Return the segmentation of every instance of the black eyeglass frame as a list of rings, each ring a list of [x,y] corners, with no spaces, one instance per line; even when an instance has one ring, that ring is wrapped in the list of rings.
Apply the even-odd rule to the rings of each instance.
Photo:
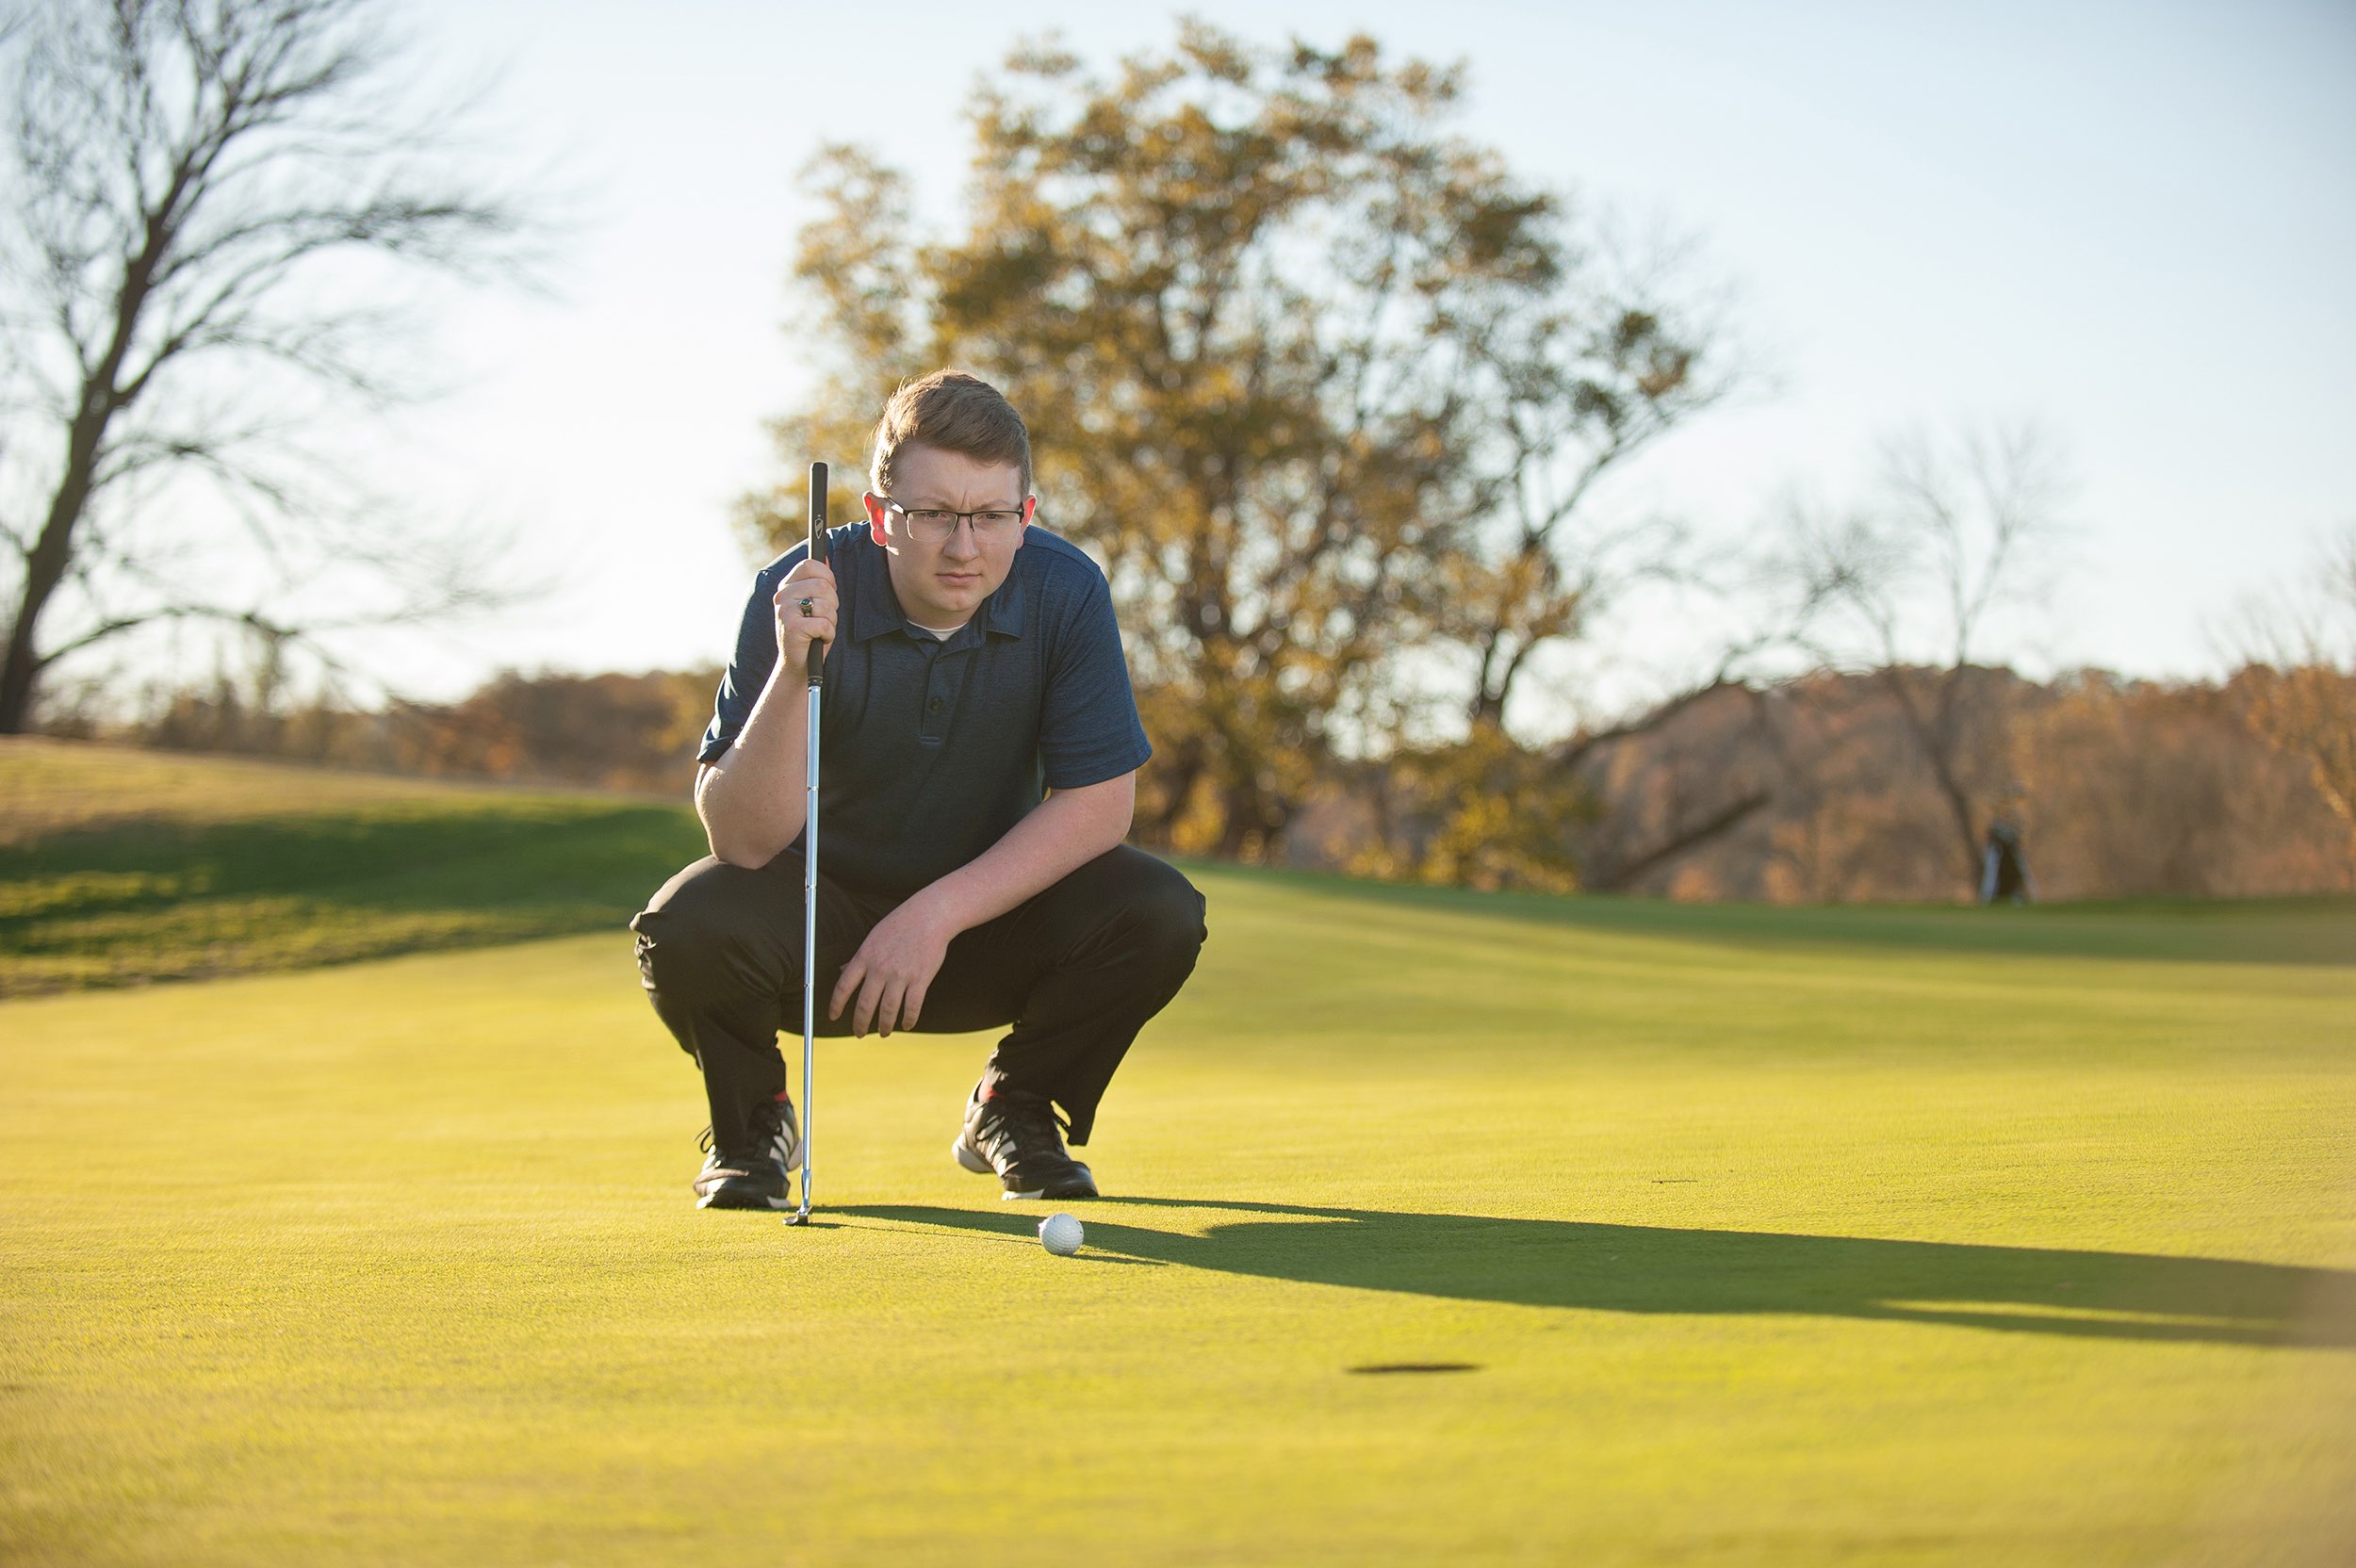
[[[985,537],[980,518],[1014,518],[1017,529],[1027,523],[1028,504],[1012,509],[991,508],[962,512],[940,507],[911,508],[891,497],[877,497],[887,509],[898,512],[906,522],[912,535],[926,543],[945,543],[954,537],[959,526],[965,527],[977,541]],[[952,518],[951,524],[936,539],[919,532],[918,516]]]

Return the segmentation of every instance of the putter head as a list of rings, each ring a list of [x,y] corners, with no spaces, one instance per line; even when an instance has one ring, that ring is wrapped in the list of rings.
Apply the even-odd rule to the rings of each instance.
[[[788,1226],[806,1226],[810,1222],[810,1211],[806,1207],[785,1217],[782,1222]]]

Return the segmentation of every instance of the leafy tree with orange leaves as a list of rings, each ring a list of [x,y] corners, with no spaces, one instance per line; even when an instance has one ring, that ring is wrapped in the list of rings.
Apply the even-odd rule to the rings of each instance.
[[[825,212],[804,234],[796,273],[817,299],[817,336],[833,349],[832,378],[808,408],[775,426],[787,463],[859,454],[872,415],[899,378],[953,364],[998,383],[1033,425],[1043,520],[1097,552],[1114,587],[1157,758],[1139,806],[1140,833],[1177,847],[1253,858],[1271,854],[1320,773],[1337,754],[1379,750],[1393,732],[1414,655],[1478,678],[1459,710],[1494,725],[1536,648],[1580,632],[1593,577],[1570,554],[1571,529],[1597,472],[1623,461],[1722,391],[1707,335],[1592,256],[1562,202],[1516,179],[1494,152],[1448,134],[1445,120],[1464,90],[1459,71],[1387,60],[1372,40],[1268,51],[1190,22],[1169,52],[1133,57],[1104,78],[1052,46],[1023,49],[975,98],[975,171],[963,234],[920,244],[904,179],[852,147],[827,149],[810,174]],[[801,519],[790,486],[745,499],[745,531],[764,547],[794,536]]]

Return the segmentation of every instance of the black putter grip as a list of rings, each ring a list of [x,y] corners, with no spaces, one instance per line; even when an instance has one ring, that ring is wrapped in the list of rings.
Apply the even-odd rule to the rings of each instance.
[[[827,562],[826,515],[828,493],[828,470],[826,462],[812,462],[809,473],[809,559],[822,564]],[[814,640],[808,645],[808,682],[812,688],[821,685],[826,645]]]

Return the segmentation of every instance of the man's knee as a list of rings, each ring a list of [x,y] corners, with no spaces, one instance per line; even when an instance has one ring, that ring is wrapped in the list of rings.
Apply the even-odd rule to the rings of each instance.
[[[696,996],[775,987],[771,971],[783,955],[767,953],[763,935],[771,921],[761,910],[761,874],[708,857],[673,876],[631,923],[643,978],[649,991]]]
[[[1174,866],[1126,845],[1114,853],[1122,857],[1121,907],[1139,944],[1156,959],[1172,967],[1181,979],[1190,972],[1206,939],[1206,900]]]

